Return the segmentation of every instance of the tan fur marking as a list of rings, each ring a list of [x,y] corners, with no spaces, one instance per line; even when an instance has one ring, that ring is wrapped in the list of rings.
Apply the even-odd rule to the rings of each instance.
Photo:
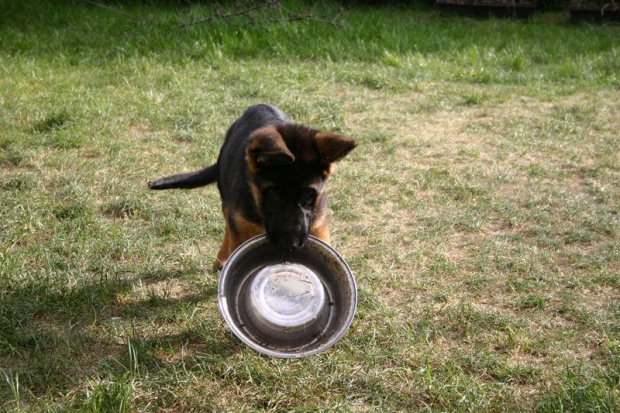
[[[286,145],[279,131],[273,126],[266,126],[255,131],[251,134],[246,152],[246,160],[249,170],[256,175],[264,163],[284,163],[293,162],[295,158]]]
[[[328,224],[328,218],[331,212],[330,208],[324,208],[317,211],[317,214],[314,219],[310,230],[310,234],[324,241],[329,244],[330,242],[330,234]],[[317,204],[320,203],[320,199],[325,193],[327,185],[323,185],[323,186],[319,195],[317,198]]]
[[[246,219],[239,213],[233,212],[230,218],[234,221],[234,225],[237,231],[232,231],[228,222],[228,217],[224,239],[216,260],[214,267],[218,269],[222,269],[228,259],[238,246],[247,240],[257,235],[265,233],[265,230],[263,226],[250,221]],[[226,217],[228,214],[224,213]]]
[[[321,182],[319,181],[315,181],[317,182],[311,182],[308,186],[316,190],[318,195],[317,198],[317,200],[322,195],[326,188],[326,186],[324,183],[321,187]]]
[[[232,252],[230,249],[231,232],[230,227],[228,221],[228,208],[224,205],[222,205],[222,210],[225,220],[226,224],[224,237],[219,251],[216,259],[213,265],[215,269],[221,270],[223,267],[226,261]]]
[[[232,218],[234,220],[236,228],[238,233],[236,234],[235,239],[238,243],[235,248],[242,243],[250,238],[261,234],[266,232],[264,226],[248,220],[239,213],[233,213]]]
[[[336,164],[330,163],[326,169],[324,171],[323,169],[322,175],[325,180],[328,179],[331,174],[332,174],[336,167]],[[325,186],[324,187],[325,189]]]
[[[330,242],[330,236],[329,229],[327,224],[322,225],[317,227],[313,227],[310,232],[310,235],[312,235],[320,239],[329,244]]]
[[[260,206],[262,203],[262,198],[260,192],[260,191],[257,186],[250,182],[249,185],[251,188],[252,193],[257,210],[260,211]]]

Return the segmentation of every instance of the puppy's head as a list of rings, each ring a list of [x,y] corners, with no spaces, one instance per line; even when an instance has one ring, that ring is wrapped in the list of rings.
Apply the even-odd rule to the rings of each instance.
[[[257,208],[262,216],[269,241],[284,251],[294,251],[304,244],[313,225],[323,219],[327,211],[325,191],[327,180],[332,170],[332,164],[340,160],[358,145],[357,140],[333,133],[323,132],[292,124],[281,124],[262,128],[252,133],[246,152],[246,159],[250,173],[251,185]]]

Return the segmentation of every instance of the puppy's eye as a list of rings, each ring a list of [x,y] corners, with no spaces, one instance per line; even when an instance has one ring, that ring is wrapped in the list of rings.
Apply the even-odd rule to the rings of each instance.
[[[307,208],[311,208],[314,204],[316,200],[318,194],[316,190],[313,188],[306,188],[301,192],[300,197],[300,205]]]

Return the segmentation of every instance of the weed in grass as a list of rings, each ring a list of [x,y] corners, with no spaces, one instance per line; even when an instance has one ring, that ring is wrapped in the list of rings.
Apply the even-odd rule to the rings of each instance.
[[[478,292],[482,293],[486,292],[489,279],[486,275],[473,275],[464,281],[464,285],[467,290],[471,292]]]
[[[613,287],[620,290],[620,272],[603,272],[601,273],[596,273],[587,281],[597,284]]]
[[[148,218],[152,215],[152,211],[149,205],[144,200],[138,199],[123,199],[111,202],[103,206],[103,212],[115,218],[130,218],[139,216],[141,217]]]
[[[87,218],[92,212],[91,208],[83,203],[78,201],[70,201],[66,200],[68,201],[60,202],[53,206],[51,211],[53,216],[58,220],[63,221],[77,221],[81,219]]]
[[[543,310],[546,306],[548,299],[539,296],[535,294],[530,294],[519,298],[515,304],[515,308],[521,310],[530,309]]]
[[[7,166],[18,166],[24,162],[25,156],[22,151],[14,149],[6,149],[2,148],[0,152],[0,166],[6,165]]]
[[[13,400],[15,411],[20,412],[21,410],[21,393],[19,377],[19,373],[17,373],[13,376],[10,372],[8,373],[0,368],[4,376],[5,380],[8,385]]]
[[[87,395],[86,401],[84,405],[80,410],[87,412],[95,413],[116,412],[123,413],[132,411],[131,399],[133,391],[132,381],[129,375],[123,375],[109,380],[104,380],[93,388]]]
[[[444,303],[448,302],[449,296],[448,294],[441,292],[437,292],[433,297],[433,299],[437,302]]]
[[[61,112],[51,114],[36,122],[33,126],[33,130],[41,133],[50,132],[61,129],[66,126],[70,119],[70,117],[67,111],[59,111]]]
[[[472,106],[481,105],[484,101],[488,100],[488,96],[482,93],[477,92],[473,92],[467,94],[463,96],[463,102],[462,104],[466,106]]]
[[[467,159],[479,159],[481,155],[481,151],[477,149],[459,148],[458,153],[459,156],[464,158]]]
[[[7,179],[3,181],[0,181],[0,190],[13,191],[27,191],[35,188],[40,185],[40,181],[30,174],[21,174],[13,176],[7,177]]]
[[[481,351],[473,354],[456,356],[456,362],[463,370],[477,373],[480,376],[507,383],[533,383],[537,381],[540,375],[540,371],[533,366],[521,365],[511,365],[507,362],[496,359],[491,355]]]
[[[537,406],[537,410],[544,411],[590,411],[613,412],[620,408],[620,402],[615,387],[608,382],[603,371],[595,371],[591,373],[583,371],[583,366],[574,368],[572,367],[566,367],[561,376],[561,380],[550,385],[546,391],[541,394],[541,401]]]

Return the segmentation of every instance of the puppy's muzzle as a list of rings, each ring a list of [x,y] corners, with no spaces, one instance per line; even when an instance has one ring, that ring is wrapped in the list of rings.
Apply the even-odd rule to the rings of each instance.
[[[293,252],[297,250],[302,247],[305,243],[307,239],[307,235],[301,236],[294,234],[286,232],[275,232],[277,233],[268,234],[268,237],[272,244],[278,248],[286,252]]]

